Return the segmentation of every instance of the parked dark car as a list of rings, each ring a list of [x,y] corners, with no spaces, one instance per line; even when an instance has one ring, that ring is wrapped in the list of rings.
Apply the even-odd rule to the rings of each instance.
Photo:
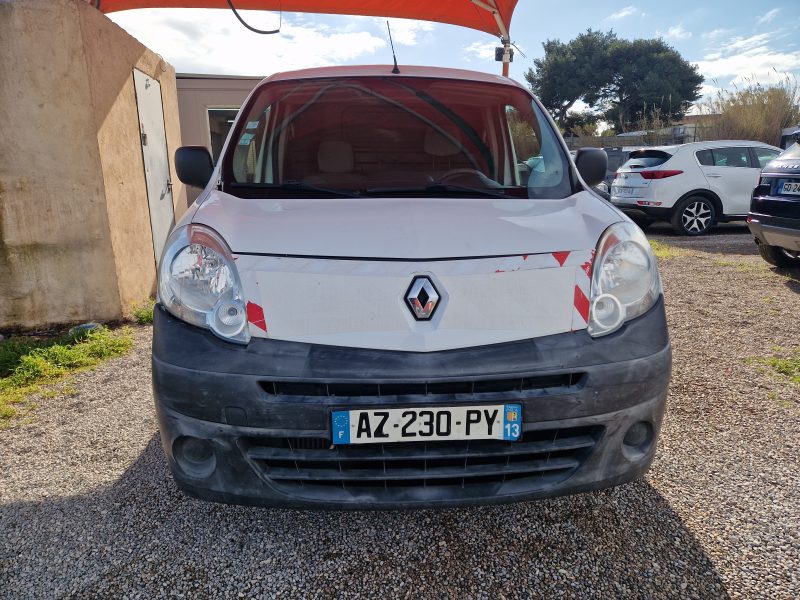
[[[763,170],[759,184],[754,190],[747,222],[758,246],[759,252],[765,261],[775,266],[800,268],[800,143],[795,143],[775,159],[768,163]]]
[[[605,191],[610,192],[611,185],[615,177],[617,171],[629,158],[631,150],[628,150],[620,148],[604,148],[605,151],[608,157],[608,160],[606,176],[604,180],[607,190]]]

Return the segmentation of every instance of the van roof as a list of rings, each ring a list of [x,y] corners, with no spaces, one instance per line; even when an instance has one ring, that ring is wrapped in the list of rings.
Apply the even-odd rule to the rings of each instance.
[[[261,83],[302,79],[361,76],[362,77],[423,77],[484,82],[514,86],[529,90],[517,81],[498,75],[475,71],[440,67],[416,66],[400,66],[400,74],[392,74],[393,65],[365,65],[361,66],[344,66],[320,67],[276,73],[264,79]]]

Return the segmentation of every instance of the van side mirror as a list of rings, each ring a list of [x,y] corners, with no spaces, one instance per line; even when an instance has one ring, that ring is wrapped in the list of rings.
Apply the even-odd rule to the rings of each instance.
[[[577,151],[575,158],[575,163],[579,173],[588,186],[593,187],[601,183],[605,179],[608,165],[608,157],[605,151],[600,148],[582,148]]]
[[[175,153],[175,167],[177,175],[181,182],[187,185],[201,188],[205,188],[213,173],[214,167],[211,155],[205,146],[185,146],[177,149]]]

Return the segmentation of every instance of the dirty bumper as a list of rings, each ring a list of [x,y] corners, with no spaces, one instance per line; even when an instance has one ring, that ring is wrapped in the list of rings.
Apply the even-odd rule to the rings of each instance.
[[[178,486],[189,494],[205,499],[232,503],[311,508],[416,508],[511,502],[598,489],[629,481],[644,473],[653,459],[669,381],[671,358],[663,305],[662,300],[648,312],[608,337],[593,339],[582,331],[496,345],[428,353],[416,353],[321,346],[274,340],[254,340],[246,347],[229,344],[156,308],[153,345],[153,383],[163,445]],[[331,412],[344,409],[496,405],[521,404],[524,430],[518,441],[486,440],[332,446]]]

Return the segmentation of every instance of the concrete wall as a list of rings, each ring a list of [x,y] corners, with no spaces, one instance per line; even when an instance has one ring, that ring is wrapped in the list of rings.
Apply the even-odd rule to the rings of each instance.
[[[174,69],[83,0],[18,0],[0,3],[0,222],[0,328],[35,327],[72,321],[117,319],[128,313],[133,302],[143,301],[155,289],[155,265],[132,73],[134,66],[161,82],[169,156],[180,144]],[[186,208],[185,190],[172,172],[176,219]]]
[[[239,108],[263,77],[247,77],[177,74],[177,89],[182,143],[186,145],[204,145],[211,151],[211,144],[208,114],[208,110],[214,108]],[[192,203],[202,190],[195,188],[187,187],[187,202]]]

